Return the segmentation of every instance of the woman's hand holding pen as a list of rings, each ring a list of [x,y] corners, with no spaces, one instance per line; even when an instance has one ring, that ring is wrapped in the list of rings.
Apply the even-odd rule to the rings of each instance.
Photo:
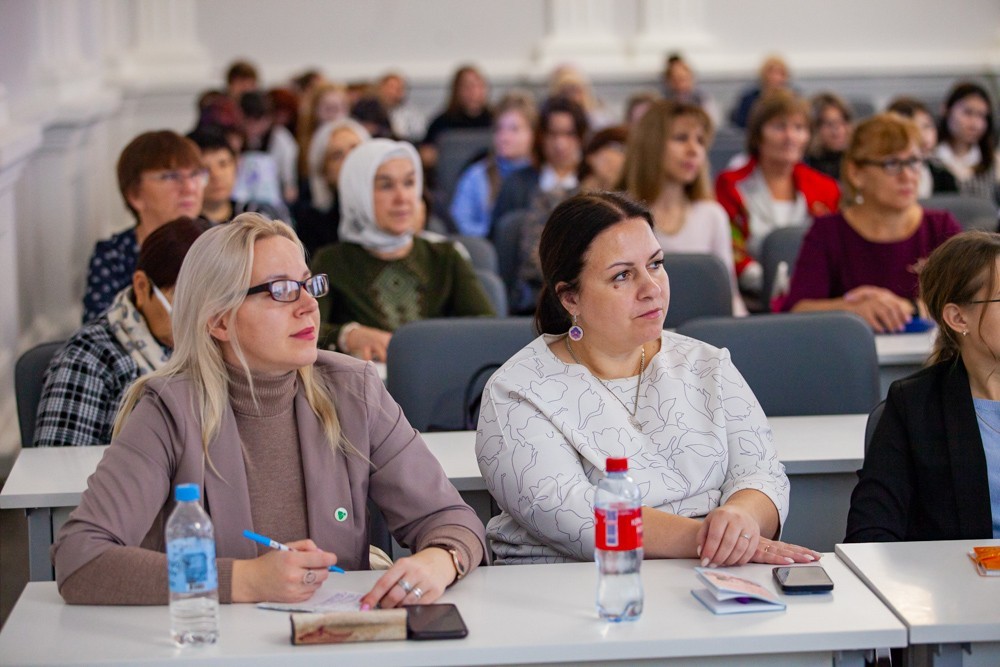
[[[380,577],[370,592],[361,599],[361,609],[390,608],[406,605],[433,603],[442,595],[445,589],[457,576],[453,559],[449,553],[443,549],[435,547],[428,547],[411,556],[400,559]]]
[[[327,569],[338,561],[335,554],[320,550],[312,540],[306,539],[286,544],[292,551],[273,550],[254,559],[233,561],[232,592],[234,602],[256,602],[263,601],[286,602],[300,602],[310,598],[331,573]]]

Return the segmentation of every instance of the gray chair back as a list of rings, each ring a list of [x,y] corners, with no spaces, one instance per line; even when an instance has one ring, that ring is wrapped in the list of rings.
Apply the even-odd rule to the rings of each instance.
[[[478,268],[474,268],[476,275],[480,282],[496,313],[497,317],[507,317],[509,314],[509,308],[506,287],[501,279],[495,272]]]
[[[478,318],[455,318],[422,320],[403,325],[394,332],[387,353],[387,389],[400,406],[412,426],[419,430],[464,430],[468,416],[466,396],[477,398],[490,374],[535,337],[532,319],[527,317],[500,319]]]
[[[37,413],[44,382],[46,371],[52,358],[64,346],[65,340],[40,344],[24,352],[16,362],[14,380],[18,418],[22,447],[32,447]]]
[[[983,198],[953,193],[934,195],[920,202],[925,209],[939,209],[946,210],[952,213],[964,230],[974,230],[997,231],[998,225],[998,211],[996,206],[991,202]]]
[[[863,319],[852,313],[836,312],[761,315],[742,318],[709,318],[690,321],[678,327],[677,332],[722,348],[728,348],[734,365],[742,374],[768,416],[780,416],[869,413],[880,399],[879,371],[873,331]]]
[[[875,430],[880,420],[885,407],[885,400],[881,400],[872,410],[869,414],[866,424],[864,446],[864,452],[866,456],[872,441]]]
[[[441,133],[437,140],[438,158],[436,166],[437,190],[441,197],[441,202],[450,202],[453,192],[462,173],[477,156],[490,150],[492,139],[492,131],[489,127],[481,129],[467,129],[449,130]]]
[[[728,269],[717,256],[705,254],[665,254],[664,259],[664,266],[670,282],[670,301],[664,325],[665,328],[676,328],[679,324],[699,317],[732,315],[732,294]]]
[[[468,251],[473,268],[478,269],[483,269],[494,273],[498,273],[498,262],[497,253],[492,243],[487,239],[480,237],[464,235],[452,236],[452,240],[461,244]]]
[[[785,263],[788,277],[790,277],[794,268],[803,239],[808,230],[808,226],[793,226],[779,229],[772,232],[766,236],[763,242],[761,253],[761,262],[763,269],[762,299],[765,306],[769,309],[775,285],[781,263]]]

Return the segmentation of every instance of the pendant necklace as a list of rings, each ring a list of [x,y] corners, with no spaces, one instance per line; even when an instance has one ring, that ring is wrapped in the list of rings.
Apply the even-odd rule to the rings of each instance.
[[[599,377],[578,359],[571,345],[569,337],[567,335],[564,339],[568,350],[575,363],[584,367],[624,408],[628,416],[628,420],[632,427],[641,434],[643,432],[642,427],[636,416],[639,394],[642,381],[642,377],[645,367],[645,352],[644,345],[641,349],[641,354],[633,407],[630,411],[626,405],[608,385],[606,382]]]

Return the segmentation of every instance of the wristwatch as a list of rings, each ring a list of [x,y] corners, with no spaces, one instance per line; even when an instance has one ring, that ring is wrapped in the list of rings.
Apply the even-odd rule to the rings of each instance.
[[[457,574],[455,581],[461,580],[466,574],[468,570],[463,564],[458,552],[455,548],[450,548],[442,547],[450,554]]]

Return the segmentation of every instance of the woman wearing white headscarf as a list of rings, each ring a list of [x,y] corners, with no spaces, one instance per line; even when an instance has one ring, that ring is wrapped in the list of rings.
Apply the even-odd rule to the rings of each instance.
[[[330,293],[319,300],[323,326],[321,343],[365,359],[384,360],[392,332],[400,325],[416,320],[436,317],[494,315],[494,311],[470,264],[462,257],[451,243],[435,243],[415,235],[425,213],[421,198],[423,176],[417,151],[410,144],[375,138],[358,146],[347,157],[339,174],[338,187],[341,219],[339,229],[340,243],[319,250],[312,264],[313,272],[329,274]]]
[[[307,161],[308,178],[311,201],[295,210],[296,232],[311,257],[319,248],[338,242],[339,211],[337,185],[339,174],[347,155],[358,145],[372,138],[362,125],[350,118],[345,118],[325,123],[316,130],[309,145]]]

